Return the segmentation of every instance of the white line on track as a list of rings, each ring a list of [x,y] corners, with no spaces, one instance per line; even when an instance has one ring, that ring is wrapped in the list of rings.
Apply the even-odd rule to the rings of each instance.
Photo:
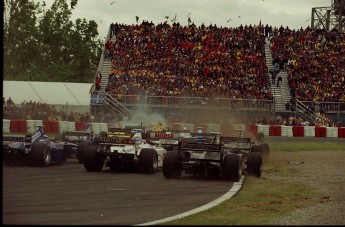
[[[220,197],[204,205],[189,211],[173,216],[154,221],[144,223],[135,225],[136,226],[154,225],[183,218],[209,209],[216,206],[232,197],[241,189],[245,176],[243,174],[241,178],[238,182],[234,182],[232,187],[229,190],[229,191]]]

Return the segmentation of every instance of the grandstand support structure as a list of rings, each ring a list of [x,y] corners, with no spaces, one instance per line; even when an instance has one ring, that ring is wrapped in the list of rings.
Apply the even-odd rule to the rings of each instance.
[[[114,98],[109,94],[108,93],[104,93],[104,101],[103,105],[107,107],[109,107],[113,110],[114,110],[122,115],[122,117],[129,117],[131,115],[131,111],[121,103]]]
[[[274,99],[274,108],[275,112],[278,112],[285,111],[285,104],[290,101],[291,97],[288,84],[287,73],[285,70],[281,70],[277,76],[276,81],[277,84],[277,79],[280,74],[282,77],[282,82],[280,86],[278,88],[273,82],[270,74],[268,72],[268,76],[271,86],[271,91],[273,95]],[[271,50],[271,45],[270,41],[267,37],[266,39],[265,50],[266,62],[269,72],[269,70],[274,68]]]
[[[322,29],[324,29],[328,31],[333,29],[334,28],[335,28],[341,31],[344,31],[345,23],[345,0],[332,0],[332,5],[329,7],[316,7],[312,8],[311,23],[311,28]]]

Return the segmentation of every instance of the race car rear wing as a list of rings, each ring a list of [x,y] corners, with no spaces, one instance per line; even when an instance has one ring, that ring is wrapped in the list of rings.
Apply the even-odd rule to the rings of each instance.
[[[30,135],[3,135],[3,146],[8,146],[9,143],[16,142],[31,142],[32,136]]]
[[[85,131],[63,131],[63,135],[66,136],[91,136],[92,134],[91,132]]]
[[[220,143],[224,144],[224,148],[232,149],[249,150],[251,149],[251,138],[235,137],[220,137]]]
[[[126,133],[131,133],[131,129],[127,128],[108,128],[108,132],[114,133],[118,132],[121,133],[121,132]]]
[[[197,143],[193,143],[179,142],[178,145],[178,149],[181,150],[198,151],[216,152],[220,152],[221,150],[221,144],[209,144]]]
[[[184,151],[184,154],[185,160],[190,161],[197,161],[216,162],[221,162],[222,153],[221,152],[222,149],[221,144],[197,143],[179,142],[178,145],[178,150],[180,151]]]

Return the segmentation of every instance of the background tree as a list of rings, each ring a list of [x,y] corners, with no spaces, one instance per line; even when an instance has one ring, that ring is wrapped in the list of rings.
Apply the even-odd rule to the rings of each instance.
[[[8,0],[7,3],[9,19],[5,30],[4,39],[4,79],[11,80],[63,81],[76,82],[92,82],[95,76],[103,44],[97,39],[98,33],[98,26],[96,22],[92,20],[88,21],[85,19],[76,19],[74,23],[71,19],[72,11],[77,5],[78,0],[71,0],[69,6],[66,0],[55,0],[50,9],[45,9],[46,5],[44,1],[38,3],[28,0]]]

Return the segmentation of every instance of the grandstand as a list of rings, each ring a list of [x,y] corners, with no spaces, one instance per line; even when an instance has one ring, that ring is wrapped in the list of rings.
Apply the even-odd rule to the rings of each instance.
[[[4,97],[11,97],[17,105],[25,100],[50,104],[65,112],[75,111],[92,113],[98,119],[105,120],[100,115],[114,114],[116,119],[126,119],[138,112],[155,112],[162,115],[171,122],[195,122],[216,123],[233,118],[252,123],[254,118],[265,119],[265,123],[273,122],[278,115],[286,119],[292,116],[296,119],[321,124],[334,124],[345,121],[345,39],[345,35],[340,26],[343,16],[344,1],[335,1],[330,10],[335,18],[321,19],[326,24],[318,24],[314,17],[321,8],[312,8],[312,26],[305,29],[293,30],[281,27],[248,25],[232,28],[202,25],[197,27],[193,24],[184,27],[175,22],[171,25],[166,23],[155,24],[144,21],[140,24],[128,25],[114,23],[110,25],[97,71],[102,75],[100,89],[89,95],[91,84],[57,83],[4,81]],[[276,78],[273,82],[271,72],[277,68]],[[277,87],[278,78],[282,79]]]
[[[195,112],[199,115],[207,115],[211,110],[212,120],[226,118],[230,113],[249,118],[258,114],[269,119],[278,114],[286,117],[292,115],[307,121],[325,124],[344,120],[345,108],[344,80],[345,74],[344,62],[345,38],[344,33],[336,29],[329,30],[305,28],[297,31],[282,27],[274,28],[268,35],[263,27],[218,28],[214,26],[186,26],[162,24],[155,25],[144,21],[139,25],[112,24],[109,29],[103,54],[99,63],[99,70],[102,74],[101,90],[94,96],[99,96],[101,101],[90,105],[92,110],[107,109],[116,112],[123,116],[128,116],[137,108],[147,108],[168,115],[192,116],[196,121]],[[278,65],[280,69],[277,78],[281,77],[281,83],[278,87],[273,82],[269,71]],[[332,84],[323,80],[328,77]],[[323,54],[325,49],[331,54]],[[311,61],[312,69],[307,68]],[[305,77],[310,78],[306,83]]]

